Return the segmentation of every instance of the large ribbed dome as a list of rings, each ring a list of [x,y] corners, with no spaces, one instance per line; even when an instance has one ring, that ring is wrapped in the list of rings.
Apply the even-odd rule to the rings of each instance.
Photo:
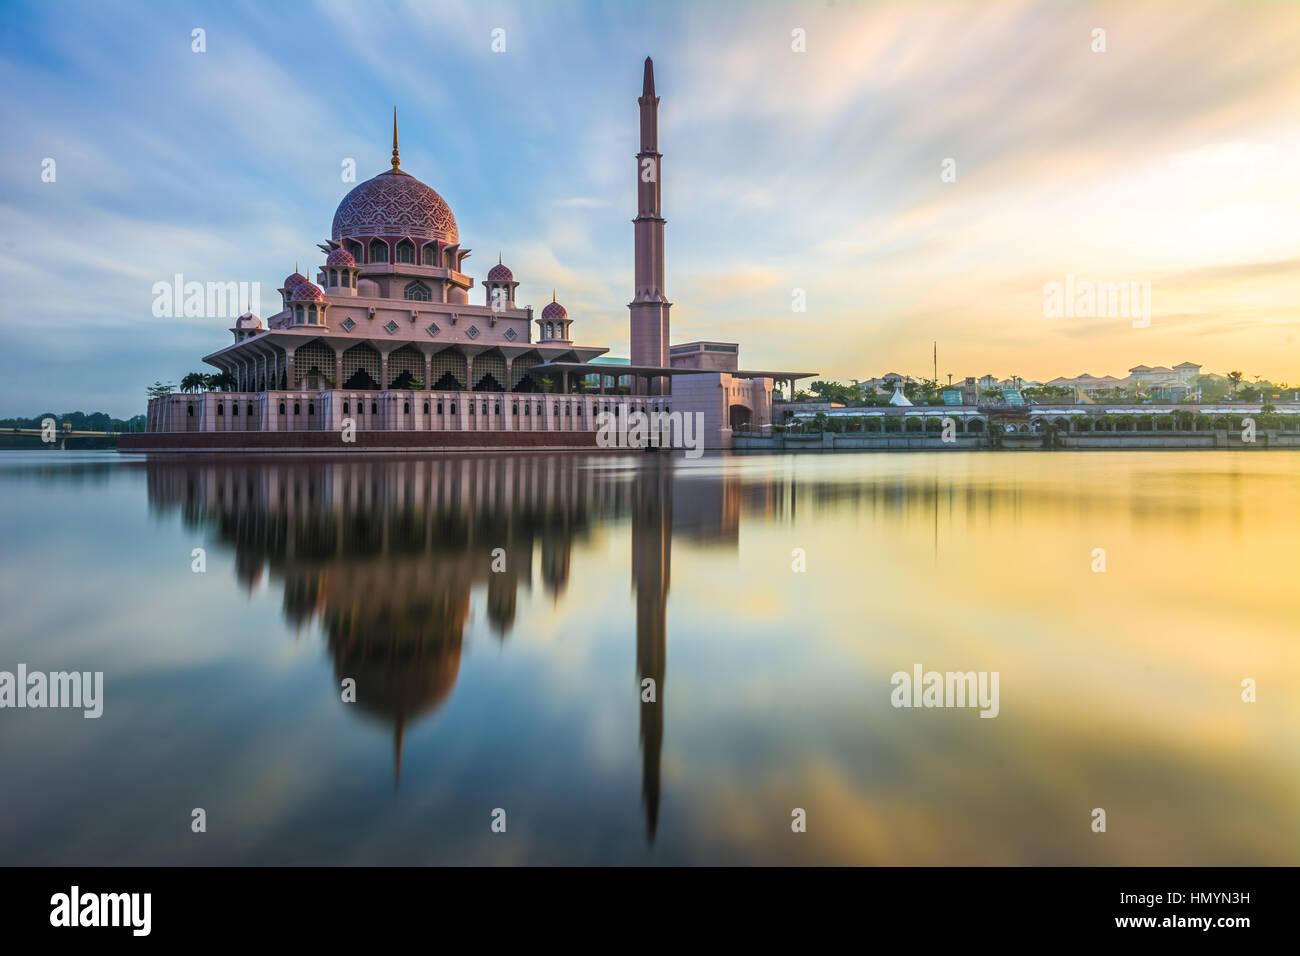
[[[380,174],[358,185],[346,195],[337,208],[332,227],[333,239],[373,236],[409,236],[415,239],[436,239],[452,245],[459,241],[457,223],[447,203],[436,191],[398,168]]]

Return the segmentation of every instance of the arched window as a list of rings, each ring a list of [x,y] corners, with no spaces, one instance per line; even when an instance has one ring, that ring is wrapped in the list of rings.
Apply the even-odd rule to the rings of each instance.
[[[369,261],[373,263],[384,263],[388,262],[388,247],[386,243],[379,239],[374,239],[371,243],[369,249]]]
[[[302,306],[296,306],[295,309],[295,314],[296,322],[300,324],[304,321],[303,308]]]
[[[408,300],[423,301],[431,301],[432,297],[430,289],[424,283],[417,281],[406,284],[404,291],[404,298]]]
[[[397,245],[396,256],[397,263],[415,264],[415,249],[413,244],[408,240],[403,240]]]
[[[547,322],[545,328],[545,334],[546,338],[551,338],[554,334],[554,328],[553,323]]]
[[[422,254],[422,261],[425,266],[438,266],[437,249],[436,243],[429,243],[423,247]]]

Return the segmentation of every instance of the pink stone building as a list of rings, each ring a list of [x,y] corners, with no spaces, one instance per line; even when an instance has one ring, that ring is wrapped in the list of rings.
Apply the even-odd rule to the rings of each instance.
[[[629,308],[631,364],[592,364],[607,348],[574,343],[573,320],[555,297],[537,314],[514,300],[518,282],[500,256],[482,282],[481,302],[465,264],[472,251],[463,245],[456,218],[442,195],[401,168],[395,114],[391,167],[345,194],[335,213],[320,267],[288,275],[280,289],[281,309],[265,320],[248,313],[235,320],[232,343],[203,357],[227,376],[231,390],[169,395],[149,401],[147,434],[124,441],[124,449],[169,448],[243,450],[227,433],[318,433],[318,443],[298,436],[284,447],[340,450],[338,436],[346,419],[358,430],[428,434],[427,447],[456,447],[456,434],[477,433],[472,447],[549,447],[548,433],[558,448],[594,445],[599,415],[626,401],[635,411],[700,413],[705,423],[705,448],[727,448],[734,430],[760,430],[772,422],[773,389],[814,373],[741,371],[736,343],[696,342],[670,347],[661,174],[653,64],[647,56],[640,99],[640,151],[636,154],[637,214],[634,220],[634,288]],[[275,448],[275,442],[262,437],[246,447]],[[406,438],[399,445],[417,449],[424,443]],[[372,438],[358,447],[384,447]],[[185,441],[161,439],[181,433]]]

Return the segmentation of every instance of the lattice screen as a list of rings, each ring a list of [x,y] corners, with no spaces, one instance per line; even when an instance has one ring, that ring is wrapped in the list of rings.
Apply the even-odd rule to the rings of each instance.
[[[466,374],[466,363],[463,355],[453,350],[447,349],[433,355],[431,362],[432,371],[431,376],[432,382],[428,383],[431,388],[445,373],[449,373],[456,379],[461,389],[465,388]]]
[[[475,389],[478,389],[488,375],[491,375],[499,387],[503,387],[506,380],[506,368],[504,359],[500,355],[485,353],[475,357],[473,372],[475,380]]]
[[[347,383],[357,371],[364,370],[377,384],[380,380],[380,357],[378,352],[364,342],[345,351],[343,355],[342,370],[338,383],[340,388],[347,387]]]
[[[322,375],[333,379],[335,358],[333,350],[320,342],[311,342],[296,349],[294,370],[295,378],[295,387],[301,387],[304,377],[311,373],[312,368],[316,368]]]
[[[417,350],[408,346],[404,346],[389,354],[388,364],[389,388],[405,372],[409,373],[412,378],[424,379],[424,359],[422,354]]]
[[[512,390],[516,388],[532,368],[540,363],[540,359],[534,356],[522,356],[515,359],[512,364],[512,370],[510,386]]]

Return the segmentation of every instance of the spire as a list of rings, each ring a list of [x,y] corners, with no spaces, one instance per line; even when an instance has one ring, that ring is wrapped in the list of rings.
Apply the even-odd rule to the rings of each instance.
[[[553,303],[556,302],[556,295],[554,287],[553,290],[553,300],[552,298]]]
[[[300,274],[299,262],[296,259],[295,264],[295,274]]]
[[[647,56],[644,62],[643,87],[642,97],[653,98],[655,95],[653,64],[651,57]]]
[[[498,263],[499,265],[503,264],[502,261],[502,253],[499,251]]]
[[[398,133],[396,107],[394,107],[393,118],[393,146],[391,164],[394,171],[397,171],[400,166],[400,162],[398,144]]]

